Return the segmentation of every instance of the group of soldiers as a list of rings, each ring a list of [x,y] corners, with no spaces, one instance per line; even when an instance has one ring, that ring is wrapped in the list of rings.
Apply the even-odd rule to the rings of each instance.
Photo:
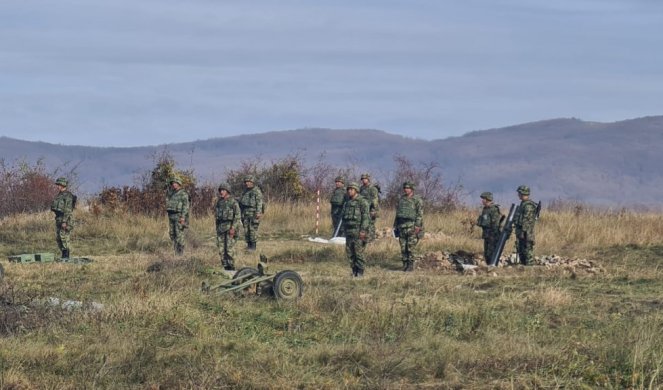
[[[346,240],[346,255],[350,263],[354,277],[363,277],[366,263],[364,254],[367,244],[376,238],[375,225],[379,215],[379,187],[372,184],[370,174],[364,172],[361,176],[361,185],[355,182],[345,183],[345,179],[340,176],[335,178],[335,187],[330,199],[334,236],[344,236]],[[239,198],[232,197],[231,188],[226,182],[218,185],[218,195],[215,209],[216,241],[222,265],[226,270],[235,270],[236,246],[240,224],[244,230],[244,237],[248,251],[256,251],[259,227],[264,210],[263,195],[253,175],[248,175],[243,178],[245,189]],[[420,258],[416,245],[424,235],[423,212],[423,199],[415,193],[415,184],[409,180],[402,184],[402,193],[399,199],[393,224],[394,235],[399,239],[403,271],[410,272],[414,270],[414,262]],[[169,182],[169,187],[166,197],[166,208],[169,224],[169,234],[176,254],[183,254],[185,242],[184,235],[189,223],[190,200],[179,177],[172,177]],[[532,262],[535,236],[534,228],[537,217],[537,204],[530,199],[530,188],[522,184],[516,189],[521,202],[513,218],[517,242],[517,252],[521,263],[526,265]],[[76,203],[76,196],[69,191],[67,178],[61,177],[55,181],[59,193],[52,202],[51,209],[55,215],[57,243],[64,260],[70,257],[70,236],[73,229],[73,213]],[[497,204],[493,203],[492,192],[485,192],[480,195],[483,208],[476,224],[483,229],[484,255],[487,264],[491,264],[497,248],[504,218]]]

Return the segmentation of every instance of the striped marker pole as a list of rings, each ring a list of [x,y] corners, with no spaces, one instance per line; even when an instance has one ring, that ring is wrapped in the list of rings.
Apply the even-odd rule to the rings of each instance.
[[[317,189],[317,193],[316,212],[316,220],[315,235],[317,236],[319,231],[320,205],[320,189]]]

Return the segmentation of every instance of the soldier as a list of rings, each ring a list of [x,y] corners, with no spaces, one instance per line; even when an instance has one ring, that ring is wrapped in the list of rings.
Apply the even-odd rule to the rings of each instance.
[[[362,277],[364,272],[365,264],[364,252],[366,244],[370,218],[369,213],[369,206],[366,200],[359,195],[359,184],[352,182],[347,187],[347,192],[348,198],[343,213],[342,221],[346,239],[346,255],[351,265],[354,277]]]
[[[342,236],[344,233],[341,225],[339,229],[340,222],[342,221],[342,216],[343,206],[348,198],[346,189],[344,187],[345,181],[343,177],[339,176],[335,180],[335,188],[330,199],[331,208],[332,230],[334,236]]]
[[[74,226],[73,213],[76,203],[76,196],[67,190],[68,181],[65,177],[60,177],[55,182],[59,192],[52,202],[51,209],[55,214],[56,236],[56,240],[61,253],[61,259],[67,259],[70,257],[70,236]]]
[[[399,238],[403,267],[403,271],[410,272],[414,270],[414,263],[419,257],[416,249],[419,239],[423,237],[423,203],[421,197],[414,194],[415,185],[411,182],[407,181],[403,183],[403,193],[399,200],[393,225],[395,236]]]
[[[369,241],[374,240],[376,236],[375,227],[376,221],[378,217],[379,207],[379,191],[377,187],[370,184],[370,174],[365,173],[361,175],[361,179],[362,185],[360,189],[360,195],[366,199],[369,205],[369,213],[370,217],[369,228]]]
[[[238,231],[241,220],[241,212],[239,204],[236,199],[230,197],[230,187],[225,183],[221,183],[218,188],[218,197],[215,208],[215,212],[217,245],[222,264],[225,270],[234,270],[235,250],[235,245],[238,239]]]
[[[182,182],[180,177],[174,177],[169,180],[170,186],[166,196],[166,210],[168,214],[169,224],[169,235],[177,255],[182,255],[184,248],[184,230],[188,227],[190,202],[188,193],[182,187]]]
[[[521,202],[517,212],[514,216],[514,223],[517,242],[517,251],[521,264],[528,265],[533,259],[533,253],[535,238],[534,229],[536,220],[537,208],[537,204],[529,199],[530,191],[529,187],[525,185],[521,185],[517,189],[518,196]]]
[[[251,175],[246,175],[243,180],[245,185],[245,189],[239,201],[242,222],[245,232],[245,239],[248,251],[256,251],[257,235],[263,208],[263,196],[262,192],[255,184],[255,177]]]
[[[500,212],[499,205],[493,203],[493,194],[490,192],[483,192],[480,196],[483,207],[482,212],[477,221],[477,225],[482,228],[482,237],[484,240],[484,256],[486,264],[490,265],[498,243],[500,234],[500,225],[504,217]]]

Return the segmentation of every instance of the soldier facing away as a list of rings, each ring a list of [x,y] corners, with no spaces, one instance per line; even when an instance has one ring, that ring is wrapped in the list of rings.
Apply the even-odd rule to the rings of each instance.
[[[335,188],[330,199],[331,209],[332,231],[334,235],[341,236],[344,234],[342,227],[342,225],[339,229],[339,225],[341,225],[342,219],[342,215],[343,207],[348,198],[347,191],[345,188],[345,181],[343,177],[339,176],[335,178]],[[338,229],[338,232],[335,231]]]
[[[379,192],[378,188],[370,183],[370,174],[366,173],[361,175],[361,179],[362,185],[360,189],[360,195],[366,199],[369,205],[369,214],[370,218],[369,225],[369,240],[374,240],[376,236],[375,225],[378,217],[379,207]]]
[[[170,187],[166,195],[166,210],[168,214],[169,224],[169,235],[175,251],[176,255],[182,255],[184,250],[185,237],[184,233],[186,228],[188,227],[190,202],[188,193],[182,187],[182,180],[178,177],[174,177],[169,180]]]
[[[216,235],[218,249],[222,264],[225,270],[235,270],[235,255],[236,257],[235,245],[238,239],[238,231],[241,220],[241,212],[239,204],[230,194],[230,187],[225,183],[221,183],[218,188],[218,198],[215,207]]]
[[[517,251],[521,264],[526,265],[530,264],[534,256],[533,254],[535,239],[534,229],[536,220],[537,208],[537,204],[530,199],[530,189],[527,185],[522,185],[517,188],[518,197],[522,201],[514,217],[514,223],[517,242]]]
[[[366,200],[359,195],[359,184],[352,182],[347,187],[348,199],[344,208],[342,221],[346,239],[346,255],[351,265],[354,277],[362,277],[365,269],[365,259],[364,254],[369,226],[369,206]]]
[[[73,211],[75,207],[76,200],[76,196],[67,190],[68,184],[68,179],[61,177],[54,182],[59,191],[51,205],[51,211],[55,213],[56,236],[56,240],[61,253],[61,258],[66,259],[70,258],[70,237],[74,226],[73,215]]]
[[[493,203],[493,194],[490,192],[483,192],[480,196],[483,207],[482,212],[478,218],[477,225],[482,228],[482,237],[484,241],[484,256],[486,264],[490,265],[498,243],[500,234],[500,227],[503,217],[499,209],[499,205]]]
[[[261,190],[255,184],[255,177],[251,175],[244,176],[245,189],[239,201],[242,222],[245,232],[245,240],[249,251],[256,251],[258,229],[262,216],[263,206],[263,195]]]
[[[423,237],[423,202],[420,196],[414,194],[415,185],[411,182],[407,181],[403,185],[403,193],[399,200],[393,226],[395,235],[399,238],[399,242],[403,265],[403,271],[410,272],[414,270],[414,263],[420,257],[416,249],[419,239]]]

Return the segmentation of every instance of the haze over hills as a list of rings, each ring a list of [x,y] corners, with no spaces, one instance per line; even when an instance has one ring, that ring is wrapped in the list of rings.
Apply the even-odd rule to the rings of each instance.
[[[329,163],[340,168],[353,167],[358,171],[371,171],[378,180],[387,180],[394,165],[393,156],[400,153],[414,161],[439,163],[447,182],[461,182],[474,203],[480,192],[488,190],[495,193],[498,202],[505,204],[515,202],[515,188],[522,183],[532,186],[533,198],[548,201],[556,199],[572,200],[607,206],[642,205],[659,207],[663,205],[663,176],[660,172],[663,162],[663,115],[609,123],[587,122],[576,119],[555,119],[469,133],[464,136],[430,141],[407,138],[377,130],[348,130],[306,129],[237,136],[166,145],[129,148],[111,148],[57,145],[40,142],[30,142],[0,137],[0,154],[7,163],[21,158],[31,162],[41,158],[48,166],[54,168],[66,164],[77,166],[81,192],[94,193],[105,185],[129,185],[134,183],[138,175],[153,167],[155,155],[166,149],[176,160],[180,168],[192,168],[203,182],[216,182],[223,179],[227,169],[238,167],[241,161],[259,158],[267,162],[296,152],[308,162],[314,162],[322,156]]]

